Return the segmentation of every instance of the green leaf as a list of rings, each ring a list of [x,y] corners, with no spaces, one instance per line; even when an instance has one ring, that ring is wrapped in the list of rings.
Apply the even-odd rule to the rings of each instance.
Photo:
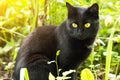
[[[55,80],[55,78],[50,71],[49,76],[49,80]]]
[[[21,68],[20,73],[20,80],[29,80],[29,77],[27,68]]]
[[[76,72],[76,70],[68,70],[70,71],[66,71],[61,74],[64,76],[66,76],[72,73]]]
[[[82,70],[80,76],[81,76],[81,80],[94,80],[94,76],[92,72],[90,71],[91,70],[86,68]]]
[[[86,0],[86,2],[90,3],[92,1],[90,0]]]
[[[60,54],[60,50],[58,50],[56,54],[56,56],[59,56]]]

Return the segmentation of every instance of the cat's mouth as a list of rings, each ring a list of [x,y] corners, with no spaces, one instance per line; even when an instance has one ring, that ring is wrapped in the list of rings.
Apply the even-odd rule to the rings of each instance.
[[[75,37],[80,40],[84,40],[90,38],[92,38],[93,34],[92,36],[88,35],[80,35]]]
[[[75,37],[76,39],[83,40],[87,38],[88,37],[86,37],[82,35],[79,35]]]
[[[77,38],[80,40],[83,40],[87,38],[83,36],[81,36]]]

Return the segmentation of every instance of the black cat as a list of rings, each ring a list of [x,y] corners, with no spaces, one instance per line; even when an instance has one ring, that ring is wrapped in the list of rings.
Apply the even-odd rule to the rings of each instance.
[[[70,69],[74,70],[78,68],[79,64],[85,60],[89,55],[91,53],[92,47],[98,31],[99,27],[99,15],[98,6],[96,3],[89,7],[88,8],[76,7],[73,6],[68,3],[66,3],[66,4],[68,11],[68,16],[67,20],[57,27],[55,26],[43,26],[36,29],[30,34],[21,46],[16,60],[14,76],[14,80],[19,80],[20,76],[20,69],[23,68],[27,68],[29,73],[29,76],[30,80],[48,80],[49,72],[50,72],[55,76],[57,76],[56,65],[55,63],[48,64],[49,61],[51,61],[55,60],[57,50],[61,50],[60,54],[57,59],[58,59],[58,65],[59,69],[62,69],[60,73],[60,74],[65,71],[69,71]],[[70,80],[76,80],[75,76],[73,75],[76,73],[70,74],[71,78]]]

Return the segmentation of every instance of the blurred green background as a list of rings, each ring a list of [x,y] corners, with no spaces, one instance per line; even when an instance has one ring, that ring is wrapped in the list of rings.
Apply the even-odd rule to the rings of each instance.
[[[100,26],[100,29],[95,43],[94,50],[88,59],[82,67],[83,68],[89,68],[93,73],[96,79],[97,80],[104,80],[104,75],[108,68],[108,72],[116,76],[120,74],[120,0],[11,0],[0,0],[0,80],[4,78],[9,78],[10,80],[12,75],[15,59],[21,43],[26,36],[37,27],[44,25],[50,25],[48,24],[56,25],[60,25],[67,17],[67,11],[65,3],[68,2],[73,5],[76,6],[88,7],[94,3],[98,3],[99,5]],[[109,65],[111,66],[107,66],[107,64]],[[112,44],[111,46],[109,45]]]

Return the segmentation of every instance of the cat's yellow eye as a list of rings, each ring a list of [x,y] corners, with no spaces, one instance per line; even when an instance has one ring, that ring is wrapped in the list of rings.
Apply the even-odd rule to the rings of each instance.
[[[91,24],[89,23],[85,23],[87,24],[84,24],[85,29],[86,28],[90,28]]]
[[[73,28],[77,28],[78,26],[76,23],[72,23],[72,26]]]

